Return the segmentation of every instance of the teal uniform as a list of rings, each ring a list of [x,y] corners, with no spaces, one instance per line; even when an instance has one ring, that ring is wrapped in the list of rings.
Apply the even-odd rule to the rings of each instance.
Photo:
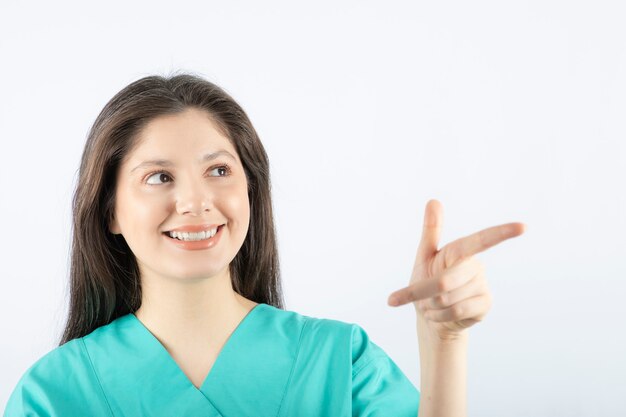
[[[132,314],[124,315],[84,336],[56,348],[41,358],[24,373],[11,395],[4,413],[5,417],[30,416],[65,417],[69,416],[114,417],[128,416],[207,417],[347,417],[352,416],[417,417],[420,393],[387,354],[370,340],[363,328],[358,325],[329,319],[314,318],[260,303],[250,311],[227,340],[200,388],[194,386],[156,337]]]

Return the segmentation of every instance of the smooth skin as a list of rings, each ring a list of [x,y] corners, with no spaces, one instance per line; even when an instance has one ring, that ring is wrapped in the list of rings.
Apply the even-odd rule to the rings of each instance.
[[[466,396],[467,328],[483,320],[492,306],[492,296],[485,278],[485,267],[473,256],[507,240],[524,234],[527,225],[517,222],[494,226],[456,240],[438,249],[443,222],[443,207],[439,201],[433,199],[428,202],[425,210],[423,230],[413,269],[408,286],[392,293],[387,301],[390,306],[399,306],[412,303],[416,310],[421,369],[421,395],[419,417],[458,417],[467,415]]]

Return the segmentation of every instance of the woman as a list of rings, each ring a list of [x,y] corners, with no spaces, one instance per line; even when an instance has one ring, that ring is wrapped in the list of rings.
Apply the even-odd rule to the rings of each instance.
[[[171,77],[148,76],[130,84],[109,101],[96,120],[85,144],[73,206],[74,217],[69,317],[61,343],[27,370],[10,397],[5,415],[70,416],[416,416],[464,414],[466,335],[464,329],[483,319],[491,303],[481,266],[471,255],[523,232],[523,224],[515,223],[492,228],[437,250],[442,210],[436,199],[427,205],[424,231],[410,285],[392,294],[391,305],[414,304],[418,318],[422,389],[421,395],[386,353],[356,324],[304,316],[284,309],[270,193],[269,160],[249,118],[237,103],[219,87],[199,77],[185,74]]]

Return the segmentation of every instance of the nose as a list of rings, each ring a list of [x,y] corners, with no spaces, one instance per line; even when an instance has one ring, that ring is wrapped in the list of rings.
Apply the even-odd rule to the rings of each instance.
[[[208,187],[200,181],[186,181],[184,184],[180,182],[176,194],[176,209],[179,214],[194,213],[198,215],[210,208],[211,204],[211,192]]]

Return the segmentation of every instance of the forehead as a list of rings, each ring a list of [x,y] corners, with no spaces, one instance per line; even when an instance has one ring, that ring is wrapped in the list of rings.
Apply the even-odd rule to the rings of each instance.
[[[177,155],[182,158],[186,155],[192,154],[196,157],[198,153],[226,149],[237,158],[236,150],[229,139],[212,119],[209,113],[202,110],[190,108],[180,113],[160,116],[148,122],[139,132],[137,136],[137,142],[125,159],[130,162],[142,159],[156,157],[173,157]]]

